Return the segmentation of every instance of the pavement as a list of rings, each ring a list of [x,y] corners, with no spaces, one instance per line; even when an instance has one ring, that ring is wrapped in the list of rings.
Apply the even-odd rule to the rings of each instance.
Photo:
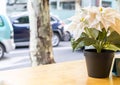
[[[15,69],[29,67],[31,67],[31,63],[29,55],[29,48],[17,48],[17,49],[9,53],[10,54],[5,54],[5,57],[1,60],[0,61],[0,71]],[[77,51],[73,52],[71,46],[70,42],[61,42],[59,46],[57,47],[53,47],[54,57],[54,58],[57,64],[58,63],[59,63],[71,61],[82,59],[84,59],[84,57],[82,51]]]

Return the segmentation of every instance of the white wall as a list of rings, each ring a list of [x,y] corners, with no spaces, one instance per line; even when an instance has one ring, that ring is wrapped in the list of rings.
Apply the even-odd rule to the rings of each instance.
[[[1,14],[5,13],[6,15],[6,0],[0,0],[0,14]]]
[[[116,8],[120,13],[120,0],[116,0],[116,4],[117,4]]]

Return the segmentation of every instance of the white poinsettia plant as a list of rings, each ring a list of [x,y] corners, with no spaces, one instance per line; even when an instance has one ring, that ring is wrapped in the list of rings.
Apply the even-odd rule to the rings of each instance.
[[[120,50],[120,34],[119,36],[120,32],[120,13],[115,10],[111,8],[95,7],[90,7],[88,8],[81,8],[80,12],[75,15],[71,18],[72,20],[72,22],[70,26],[73,32],[74,30],[75,32],[74,39],[72,40],[72,44],[73,50],[74,50],[79,47],[88,46],[93,46],[99,54],[103,49],[106,50],[111,50],[115,51]]]

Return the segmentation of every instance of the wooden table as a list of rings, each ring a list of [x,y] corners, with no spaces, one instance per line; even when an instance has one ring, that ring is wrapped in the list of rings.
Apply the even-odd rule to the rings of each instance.
[[[1,71],[0,74],[0,78],[2,85],[120,85],[120,77],[113,77],[101,79],[88,77],[86,69],[85,61],[84,60],[81,60],[77,61],[67,62],[54,64],[41,66],[35,67],[26,68],[22,69],[13,70],[5,71]]]

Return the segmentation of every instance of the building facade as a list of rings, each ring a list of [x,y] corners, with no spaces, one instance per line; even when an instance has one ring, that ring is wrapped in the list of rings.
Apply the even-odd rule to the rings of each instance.
[[[50,4],[51,8],[56,9],[63,9],[74,10],[75,8],[75,2],[76,4],[77,0],[50,0]],[[99,6],[99,1],[101,0],[87,0],[89,1],[84,0],[80,0],[79,3],[79,4],[81,7],[92,6]]]
[[[58,15],[62,20],[64,20],[74,15],[76,11],[75,10],[76,1],[80,1],[79,2],[80,7],[95,6],[98,6],[96,7],[100,6],[107,7],[111,7],[115,9],[119,10],[120,8],[118,1],[120,2],[120,0],[86,0],[88,1],[84,0],[50,0],[50,3],[51,13]],[[64,12],[64,16],[63,14]]]
[[[119,0],[87,0],[89,1],[84,0],[80,0],[79,3],[79,4],[81,7],[94,6],[98,6],[102,5],[104,7],[111,7],[115,9],[119,8],[118,7],[118,5],[117,5]],[[75,4],[77,0],[50,0],[50,5],[52,9],[63,9],[74,10],[75,8]]]
[[[117,0],[102,0],[102,6],[105,7],[111,7],[115,9],[117,9],[117,2],[118,4]]]

